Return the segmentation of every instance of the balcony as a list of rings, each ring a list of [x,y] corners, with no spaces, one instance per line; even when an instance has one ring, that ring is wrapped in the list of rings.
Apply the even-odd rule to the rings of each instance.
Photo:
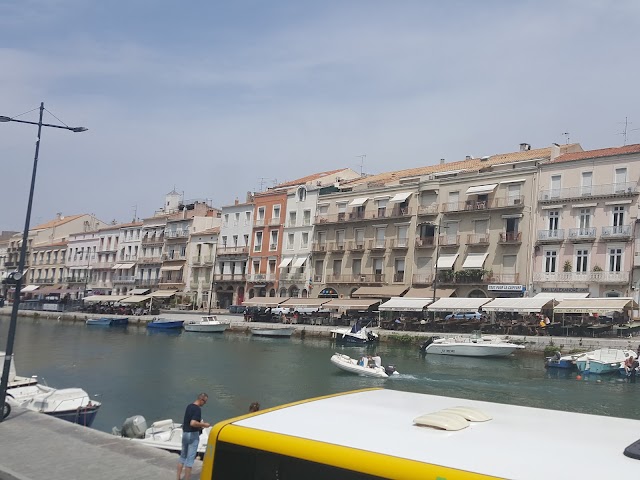
[[[485,246],[489,245],[489,233],[484,233],[482,234],[469,234],[467,237],[467,245],[476,246]]]
[[[264,227],[265,225],[265,219],[263,218],[259,218],[261,219],[256,218],[254,222],[254,227]]]
[[[255,283],[264,282],[271,282],[275,281],[275,275],[273,274],[264,274],[260,273],[262,274],[250,274],[246,276],[247,282]]]
[[[317,274],[319,275],[313,275],[313,283],[320,284],[322,284],[324,280],[324,276],[321,274]]]
[[[144,279],[139,279],[137,282],[137,286],[142,287],[154,287],[158,285],[160,280],[161,279],[155,278],[148,278]]]
[[[237,273],[235,274],[214,274],[214,281],[219,282],[246,282],[246,277],[244,273]]]
[[[144,245],[162,245],[164,242],[164,235],[160,235],[162,236],[144,236],[142,239],[141,244]]]
[[[192,265],[195,266],[209,266],[213,264],[213,257],[211,256],[194,256],[196,257],[192,257]]]
[[[522,232],[500,232],[499,244],[520,244],[522,241]]]
[[[289,283],[301,283],[306,282],[308,275],[304,273],[285,273],[281,274],[279,278],[280,282]]]
[[[438,245],[441,247],[455,247],[459,246],[459,235],[455,234],[457,235],[440,235],[438,241]]]
[[[349,241],[348,244],[347,248],[349,251],[356,252],[360,252],[364,251],[365,247],[365,245],[364,240],[357,240],[355,241]]]
[[[329,245],[329,251],[332,252],[344,252],[346,247],[346,242],[342,241],[338,241],[340,242],[331,242]]]
[[[184,281],[180,279],[167,279],[161,278],[158,283],[160,289],[182,289],[186,286],[185,285]]]
[[[393,275],[393,282],[396,283],[403,283],[405,278],[405,276],[404,272],[398,272]]]
[[[162,256],[162,260],[165,261],[183,261],[187,259],[187,255],[179,254],[174,252],[173,254],[167,253],[163,254]]]
[[[519,273],[513,273],[494,274],[490,271],[470,269],[468,270],[448,271],[438,271],[438,285],[482,284],[517,284],[519,280]]]
[[[369,245],[369,250],[376,251],[382,251],[386,250],[386,240],[382,239],[379,239],[375,240],[369,240],[368,247]]]
[[[586,242],[595,241],[597,228],[593,227],[588,228],[577,228],[569,229],[569,234],[568,239],[573,242]]]
[[[416,238],[415,245],[416,248],[431,248],[435,247],[435,237],[419,237],[421,238]]]
[[[165,230],[164,236],[168,239],[178,239],[185,238],[189,237],[189,232],[188,230],[184,230],[168,231]]]
[[[133,276],[113,276],[111,281],[115,284],[131,284],[135,283],[137,277]]]
[[[137,261],[138,257],[138,255],[132,254],[130,255],[121,255],[120,261]]]
[[[51,284],[55,283],[54,280],[55,279],[43,278],[37,278],[32,280],[32,283],[37,284]]]
[[[397,250],[408,249],[409,243],[409,239],[407,238],[398,238],[396,239],[391,239],[387,242],[389,242],[389,247],[392,249]]]
[[[554,230],[538,230],[537,235],[537,241],[540,243],[556,243],[564,241],[564,229],[556,229]]]
[[[433,275],[431,274],[414,274],[412,280],[412,284],[415,285],[431,285],[433,282]]]
[[[626,197],[638,195],[638,185],[634,182],[627,182],[625,183],[594,185],[586,187],[577,187],[563,188],[548,190],[541,190],[537,199],[541,202],[551,202],[559,200],[572,199],[578,199],[602,197]]]
[[[138,264],[157,264],[162,262],[162,258],[160,257],[140,257],[138,261]]]
[[[247,255],[250,249],[246,246],[241,247],[237,246],[233,247],[227,246],[221,246],[223,247],[218,247],[216,251],[219,256],[243,255]]]
[[[442,213],[456,213],[473,212],[489,210],[508,209],[522,209],[524,206],[524,196],[510,196],[508,197],[501,197],[483,201],[472,200],[468,200],[464,202],[451,202],[442,204]]]
[[[115,264],[116,263],[112,261],[110,262],[98,262],[90,264],[90,266],[94,269],[111,269]]]
[[[110,280],[102,280],[100,281],[94,281],[90,284],[92,288],[112,288],[113,284]]]
[[[385,279],[385,274],[331,274],[327,276],[327,283],[357,284],[379,284],[384,283]]]
[[[601,238],[608,241],[623,240],[630,240],[632,235],[632,225],[624,225],[622,226],[612,226],[602,227],[601,232]]]
[[[201,286],[205,289],[209,288],[211,282],[210,277],[202,277],[204,278],[195,279],[191,279],[190,283],[189,285],[191,290],[196,290]]]
[[[281,220],[280,217],[275,217],[277,218],[273,218],[269,221],[269,225],[272,226],[278,226],[281,224]]]
[[[316,253],[318,252],[323,253],[327,251],[328,246],[326,242],[314,242],[312,245],[312,252]]]
[[[436,202],[432,204],[426,205],[422,205],[418,206],[418,215],[437,215],[439,212],[439,206]]]
[[[83,284],[89,280],[88,278],[78,277],[66,277],[64,280],[64,282],[72,284],[77,284],[81,283]]]
[[[585,283],[616,284],[628,284],[630,272],[626,271],[616,272],[594,271],[590,272],[535,272],[533,278],[534,282]]]

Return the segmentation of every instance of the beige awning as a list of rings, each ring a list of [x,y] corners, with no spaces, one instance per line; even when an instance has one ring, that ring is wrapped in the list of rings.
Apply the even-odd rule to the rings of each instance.
[[[128,295],[91,295],[93,296],[88,296],[82,299],[86,303],[110,302],[118,302],[128,297]]]
[[[354,207],[358,207],[363,205],[368,201],[368,197],[360,197],[352,200],[348,205],[349,206]]]
[[[121,264],[116,264],[112,266],[112,267],[110,268],[115,270],[121,268]],[[83,267],[76,267],[79,268],[85,268]]]
[[[178,271],[182,269],[183,267],[183,265],[172,265],[168,266],[163,266],[159,269],[162,271]]]
[[[298,258],[294,261],[292,266],[295,268],[299,268],[307,261],[307,257],[302,257]]]
[[[450,298],[441,298],[427,307],[429,311],[458,312],[476,312],[481,307],[492,300],[491,298],[481,298],[459,297],[452,297]]]
[[[433,298],[433,288],[412,288],[402,297],[407,298]],[[451,297],[455,293],[455,289],[441,288],[436,288],[436,298],[442,298]]]
[[[585,292],[569,292],[565,293],[557,292],[544,292],[536,294],[534,298],[552,298],[559,302],[566,299],[577,298],[586,298],[590,295],[588,292],[584,293]]]
[[[482,269],[485,261],[489,253],[468,253],[466,257],[462,266],[463,269]]]
[[[326,298],[291,298],[280,304],[280,306],[285,307],[299,307],[318,308],[322,305],[330,301],[330,299]]]
[[[567,299],[560,302],[554,309],[554,313],[565,313],[606,314],[615,311],[621,312],[627,309],[633,308],[638,309],[638,304],[632,298],[624,297],[607,297],[605,298]]]
[[[486,304],[482,307],[484,311],[491,312],[522,312],[524,313],[539,312],[544,309],[551,309],[555,303],[553,298],[537,297],[529,297],[527,298],[495,298],[490,303]]]
[[[388,298],[400,296],[406,291],[407,291],[408,287],[400,285],[401,286],[393,286],[371,287],[360,287],[350,295],[354,298]]]
[[[135,266],[135,263],[122,263],[121,265],[120,263],[118,268],[123,269],[129,269]]]
[[[130,295],[144,295],[149,293],[150,289],[146,288],[135,288],[137,289],[133,289],[127,293]]]
[[[479,195],[486,194],[490,193],[494,191],[498,184],[488,184],[486,185],[474,186],[467,189],[466,194],[467,195]]]
[[[28,285],[23,288],[22,288],[20,292],[23,293],[27,293],[32,292],[38,289],[40,287],[37,285]]]
[[[279,268],[284,268],[288,266],[291,262],[293,258],[294,257],[284,257],[280,264],[279,263]]]
[[[421,311],[434,300],[431,298],[417,298],[397,297],[393,297],[388,301],[383,303],[378,307],[379,311]]]
[[[459,254],[455,253],[456,254],[440,254],[437,263],[437,269],[452,269]]]
[[[357,299],[351,298],[349,299],[331,299],[328,303],[323,304],[322,309],[342,310],[367,310],[372,306],[382,301],[379,299],[367,299],[363,298]]]
[[[147,301],[152,298],[151,295],[134,295],[129,297],[122,300],[121,303],[130,304],[138,303]]]
[[[412,193],[413,192],[402,192],[395,194],[389,201],[389,203],[400,203],[405,201]]]
[[[276,307],[290,298],[288,297],[254,297],[249,299],[244,300],[243,305],[247,306]]]
[[[158,298],[168,298],[176,294],[178,292],[174,290],[160,290],[149,294],[151,297]]]

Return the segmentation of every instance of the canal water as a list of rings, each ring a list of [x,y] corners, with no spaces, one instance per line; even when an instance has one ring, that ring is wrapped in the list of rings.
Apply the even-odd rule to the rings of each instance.
[[[201,391],[209,393],[209,401],[203,409],[204,421],[213,422],[246,413],[251,402],[258,401],[265,408],[310,397],[374,386],[462,398],[640,419],[640,383],[630,383],[618,377],[586,376],[578,380],[576,372],[548,371],[544,369],[542,356],[520,353],[505,359],[480,359],[431,355],[422,357],[414,346],[383,344],[373,347],[341,347],[327,339],[309,338],[269,339],[238,333],[211,334],[197,333],[152,333],[142,326],[122,328],[87,327],[81,322],[71,323],[44,319],[20,318],[14,349],[17,373],[24,376],[37,375],[55,388],[81,387],[103,404],[93,427],[109,433],[114,426],[120,426],[127,416],[142,414],[149,422],[170,418],[181,421],[185,406]],[[328,360],[336,350],[356,358],[366,353],[380,352],[384,364],[393,364],[401,375],[385,380],[354,376],[336,369]],[[8,317],[0,317],[0,349],[4,349],[9,322]]]

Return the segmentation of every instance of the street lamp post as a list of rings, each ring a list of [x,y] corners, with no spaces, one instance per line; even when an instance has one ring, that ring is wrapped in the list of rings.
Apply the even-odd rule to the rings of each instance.
[[[20,298],[20,291],[22,287],[23,274],[26,258],[29,230],[36,176],[41,135],[42,126],[68,130],[77,133],[87,131],[86,127],[72,127],[57,125],[43,123],[44,103],[42,102],[39,108],[39,122],[33,122],[20,120],[5,116],[0,116],[0,122],[13,122],[29,124],[38,126],[37,137],[27,209],[19,258],[18,270],[13,273],[13,278],[15,281],[15,289],[5,352],[4,363],[0,385],[0,405],[4,405],[6,398],[10,368],[13,355],[13,351]],[[0,415],[0,422],[4,421]]]

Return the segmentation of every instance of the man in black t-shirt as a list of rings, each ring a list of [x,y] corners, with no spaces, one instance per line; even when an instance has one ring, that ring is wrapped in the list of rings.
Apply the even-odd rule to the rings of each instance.
[[[199,438],[203,428],[210,427],[210,424],[202,421],[201,407],[208,401],[208,394],[201,393],[193,403],[189,404],[186,408],[183,423],[182,447],[177,472],[177,478],[180,480],[183,468],[184,466],[185,474],[184,480],[189,480],[191,477],[191,473],[197,452],[199,442]]]

